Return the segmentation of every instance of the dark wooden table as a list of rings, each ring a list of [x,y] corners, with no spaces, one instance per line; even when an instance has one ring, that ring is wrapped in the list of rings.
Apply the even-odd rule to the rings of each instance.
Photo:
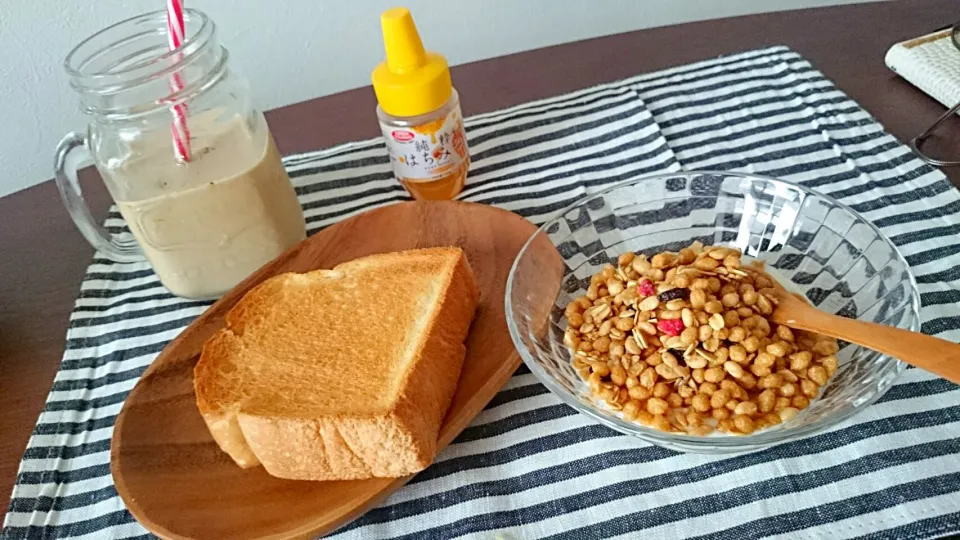
[[[455,67],[452,74],[466,115],[489,111],[642,73],[726,54],[777,44],[786,44],[806,57],[901,140],[910,140],[943,112],[943,107],[888,71],[882,59],[891,44],[926,33],[960,19],[960,4],[955,0],[904,0],[723,19],[634,32],[542,49]],[[5,509],[21,456],[60,363],[69,314],[93,251],[72,225],[51,181],[0,199],[0,507]],[[281,153],[289,154],[374,136],[379,133],[373,111],[375,102],[371,88],[362,88],[270,111],[267,116]],[[105,216],[108,200],[104,187],[89,177],[84,183],[89,201],[98,216]],[[960,142],[960,125],[951,125],[944,140]],[[960,170],[948,171],[953,183],[960,184]]]

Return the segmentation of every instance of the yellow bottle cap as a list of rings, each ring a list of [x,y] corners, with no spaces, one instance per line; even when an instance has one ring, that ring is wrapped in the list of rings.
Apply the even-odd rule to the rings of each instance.
[[[377,65],[372,73],[372,83],[380,106],[387,114],[403,117],[418,116],[438,109],[448,101],[453,90],[448,66],[444,57],[436,53],[425,51],[411,14],[407,8],[392,8],[380,15],[386,56],[386,60]]]

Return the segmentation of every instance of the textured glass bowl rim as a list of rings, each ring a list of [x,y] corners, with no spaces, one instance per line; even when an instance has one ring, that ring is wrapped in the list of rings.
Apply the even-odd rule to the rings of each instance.
[[[900,251],[875,225],[848,206],[827,195],[790,181],[755,174],[708,170],[697,170],[645,175],[622,181],[601,191],[577,200],[557,213],[547,221],[530,237],[517,254],[508,276],[505,293],[505,317],[511,338],[523,361],[538,380],[565,403],[581,413],[614,430],[637,437],[647,442],[669,448],[691,451],[732,453],[757,450],[808,436],[832,427],[853,416],[882,397],[893,385],[906,366],[903,362],[887,355],[880,355],[882,364],[894,363],[891,375],[879,381],[879,389],[871,398],[850,409],[795,428],[764,431],[751,435],[731,435],[704,437],[663,432],[618,418],[600,415],[595,406],[588,406],[577,399],[542,368],[523,342],[520,331],[512,316],[512,295],[517,268],[533,241],[570,212],[596,199],[610,194],[622,188],[645,182],[681,177],[689,178],[707,175],[741,178],[788,186],[809,196],[817,197],[842,209],[859,222],[868,226],[895,254],[896,260],[906,268],[910,292],[910,308],[912,312],[911,331],[919,331],[919,293],[915,278],[909,265]]]

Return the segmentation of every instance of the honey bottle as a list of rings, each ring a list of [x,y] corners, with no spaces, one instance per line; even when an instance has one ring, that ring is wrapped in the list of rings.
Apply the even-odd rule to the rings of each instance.
[[[444,57],[434,52],[426,52],[409,10],[405,8],[392,8],[380,15],[386,58],[372,71],[372,83],[378,101],[377,114],[395,175],[413,198],[424,200],[451,200],[462,191],[470,163],[458,94],[452,85],[449,68]]]

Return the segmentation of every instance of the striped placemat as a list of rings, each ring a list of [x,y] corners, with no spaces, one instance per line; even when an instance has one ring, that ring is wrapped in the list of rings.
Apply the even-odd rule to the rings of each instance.
[[[332,536],[339,538],[636,538],[929,538],[960,532],[960,389],[919,370],[909,368],[885,398],[848,422],[808,439],[743,456],[685,455],[647,445],[596,424],[562,404],[523,368],[436,463],[380,506]],[[466,122],[474,164],[463,199],[505,207],[538,223],[585,194],[639,174],[705,168],[754,172],[798,181],[842,200],[872,220],[902,249],[920,283],[923,331],[956,341],[960,335],[960,319],[952,307],[960,298],[960,269],[953,264],[960,249],[960,199],[941,173],[923,164],[795,52],[777,46],[680,67],[471,118]],[[1,537],[125,538],[147,536],[118,499],[109,474],[109,437],[124,397],[159,350],[209,304],[170,297],[146,263],[120,264],[96,257],[89,269],[71,319],[63,363],[25,454]],[[286,163],[298,189],[311,232],[365,210],[408,198],[393,178],[380,139],[287,158]],[[122,231],[120,215],[112,213],[107,226]]]

